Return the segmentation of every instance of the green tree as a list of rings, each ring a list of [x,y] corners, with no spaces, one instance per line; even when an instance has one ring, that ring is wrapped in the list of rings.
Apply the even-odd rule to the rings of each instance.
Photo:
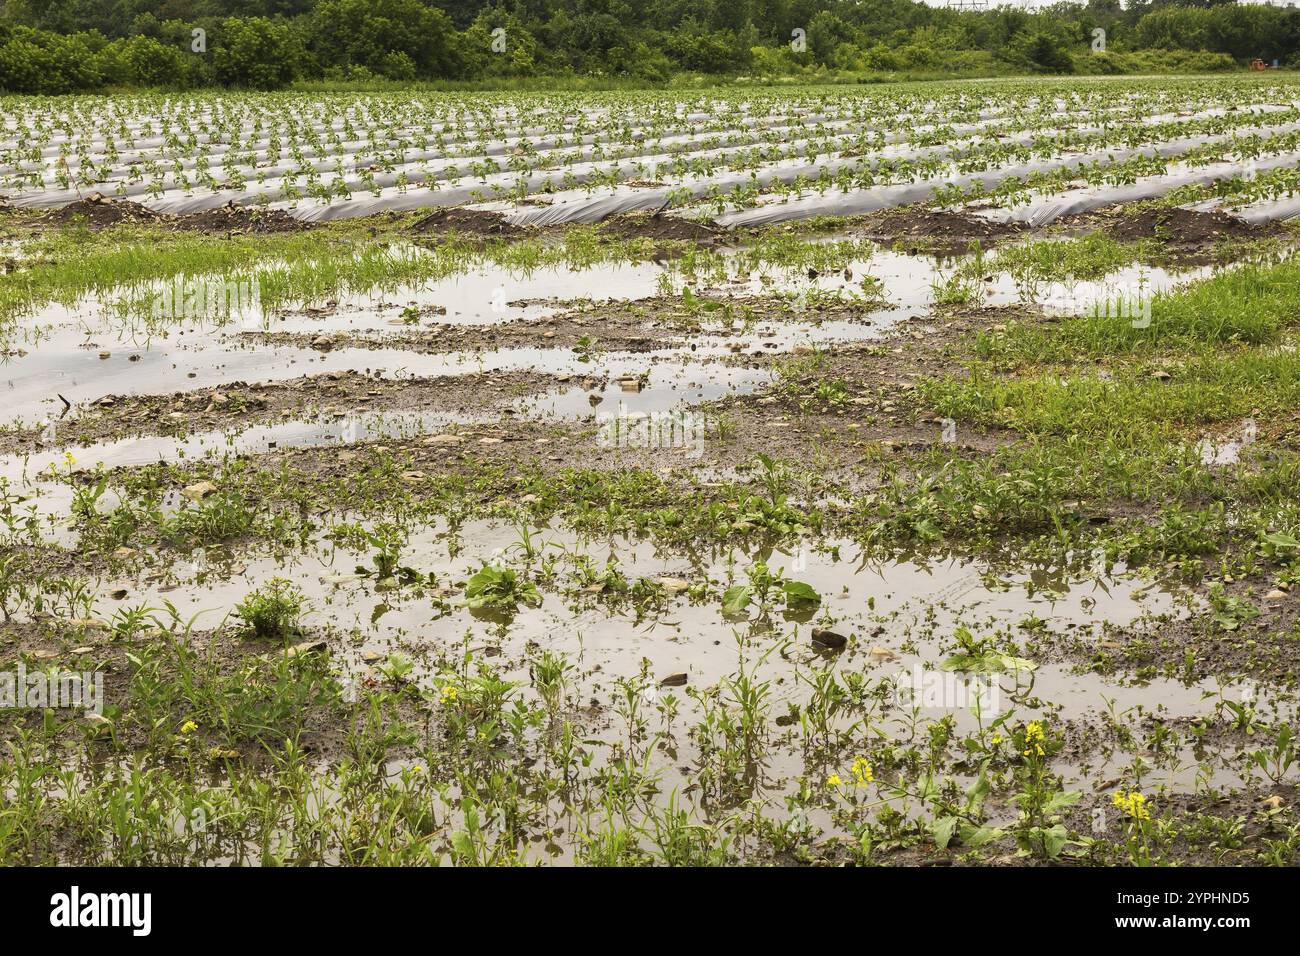
[[[296,77],[301,58],[301,48],[288,24],[262,17],[232,18],[223,20],[217,37],[209,37],[209,42],[217,41],[212,53],[216,77],[223,85],[268,89],[282,88]]]

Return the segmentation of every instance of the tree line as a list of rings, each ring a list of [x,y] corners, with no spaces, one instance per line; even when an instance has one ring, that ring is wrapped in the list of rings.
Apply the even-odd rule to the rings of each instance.
[[[1092,0],[1028,10],[1007,6],[978,10],[941,8],[906,0],[0,0],[0,91],[53,94],[127,87],[193,88],[211,86],[270,89],[301,81],[487,81],[544,77],[625,78],[663,84],[684,73],[763,77],[833,77],[1221,70],[1238,68],[1256,58],[1300,67],[1300,9],[1218,0]]]

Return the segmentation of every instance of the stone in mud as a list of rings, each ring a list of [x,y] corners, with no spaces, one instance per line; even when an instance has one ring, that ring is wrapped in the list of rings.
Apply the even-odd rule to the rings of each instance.
[[[308,641],[297,644],[291,647],[286,650],[286,657],[295,657],[303,654],[323,652],[327,650],[327,643],[324,641]]]
[[[668,577],[658,577],[654,581],[665,590],[671,593],[677,593],[687,591],[690,587],[690,583],[680,578]]]
[[[203,481],[192,485],[187,486],[182,489],[182,495],[188,499],[195,501],[201,500],[214,493],[218,490],[215,484],[209,481]]]
[[[811,633],[811,639],[814,644],[827,649],[836,650],[843,650],[847,644],[847,638],[831,630],[820,628],[814,628]]]

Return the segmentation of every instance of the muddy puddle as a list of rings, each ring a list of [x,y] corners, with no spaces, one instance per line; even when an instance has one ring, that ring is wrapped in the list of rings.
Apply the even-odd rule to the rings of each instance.
[[[530,369],[557,374],[581,374],[591,369],[591,359],[570,349],[537,347],[457,353],[453,332],[444,352],[403,349],[399,337],[426,324],[484,326],[542,320],[583,301],[640,300],[692,286],[698,295],[710,289],[729,296],[788,296],[791,305],[779,320],[768,318],[736,328],[675,336],[666,330],[664,353],[647,356],[653,364],[680,350],[682,360],[701,363],[738,354],[783,354],[801,347],[823,347],[875,338],[932,307],[944,286],[952,282],[965,259],[939,260],[881,249],[834,272],[816,273],[802,269],[745,269],[739,257],[725,282],[715,286],[673,273],[671,265],[653,263],[581,269],[563,267],[522,272],[485,266],[430,283],[347,297],[330,305],[265,314],[255,307],[237,317],[186,317],[161,325],[125,320],[113,307],[91,299],[72,307],[50,307],[23,321],[7,336],[0,385],[6,389],[11,420],[35,426],[63,416],[66,405],[95,401],[105,394],[156,394],[224,385],[235,380],[280,381],[305,374],[356,369],[384,375],[436,376],[461,372]],[[1025,283],[999,273],[971,283],[970,301],[993,306],[1027,302],[1068,309],[1135,293],[1149,295],[1207,275],[1208,268],[1178,272],[1133,265],[1095,282]],[[818,295],[865,302],[860,319],[819,319]],[[366,348],[311,349],[314,335],[378,335]],[[291,332],[301,337],[291,345],[246,341],[247,331]],[[627,361],[599,356],[610,375],[626,374]],[[599,316],[594,315],[593,346],[599,351]]]
[[[185,618],[198,613],[198,628],[217,627],[248,592],[277,576],[289,580],[308,597],[307,628],[343,636],[336,653],[353,671],[396,652],[424,659],[429,652],[468,645],[505,661],[525,658],[531,643],[571,656],[607,683],[636,675],[645,660],[656,679],[684,674],[688,686],[706,688],[736,673],[740,636],[754,658],[771,649],[759,671],[774,680],[778,699],[799,700],[801,670],[830,661],[880,677],[911,678],[919,667],[933,684],[915,699],[928,714],[953,712],[960,724],[974,719],[967,705],[944,698],[942,662],[958,650],[953,635],[963,627],[978,638],[999,635],[1015,640],[1017,628],[1107,640],[1112,630],[1154,628],[1192,613],[1197,599],[1119,570],[1074,572],[1046,566],[1006,570],[978,560],[952,558],[877,561],[849,541],[831,541],[786,552],[734,550],[707,555],[666,553],[649,543],[621,538],[592,540],[559,530],[477,522],[453,531],[431,529],[415,533],[401,547],[401,562],[438,582],[423,589],[383,588],[364,572],[370,557],[323,542],[294,557],[255,557],[223,562],[220,555],[198,552],[172,566],[173,577],[105,581],[95,608],[104,620],[124,605],[174,603]],[[1059,664],[1034,663],[1031,669],[1004,672],[992,686],[1000,707],[1045,700],[1056,717],[1071,719],[1114,708],[1182,717],[1199,715],[1207,695],[1234,694],[1236,686],[1209,680],[1187,686],[1168,679],[1128,683]],[[755,561],[786,577],[812,585],[822,599],[815,608],[725,615],[716,595],[746,578]],[[512,567],[541,581],[542,603],[505,614],[466,610],[460,597],[465,581],[486,563]],[[656,585],[654,611],[636,610],[580,582],[583,569],[615,570],[630,584],[644,579]],[[811,639],[813,628],[832,630],[848,641],[835,655]]]

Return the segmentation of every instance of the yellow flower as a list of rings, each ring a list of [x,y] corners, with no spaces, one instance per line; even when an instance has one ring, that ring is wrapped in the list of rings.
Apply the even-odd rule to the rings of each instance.
[[[454,704],[458,699],[458,689],[450,684],[442,688],[440,699],[440,704]]]
[[[991,742],[993,746],[997,746],[1001,744],[1004,740],[1003,736],[999,733],[992,735]]]
[[[1150,812],[1146,796],[1139,791],[1133,791],[1126,794],[1122,791],[1117,791],[1113,796],[1113,804],[1123,811],[1125,815],[1135,820],[1142,821],[1150,819]]]
[[[187,720],[182,725],[180,729],[180,734],[188,734],[198,729],[198,725],[192,720]]]
[[[868,761],[859,755],[855,760],[851,768],[851,773],[857,786],[862,787],[874,781],[873,769]]]
[[[71,452],[65,452],[64,459],[65,463],[68,468],[72,468],[76,463],[76,459]]]
[[[1031,721],[1026,725],[1024,738],[1026,747],[1022,752],[1022,756],[1045,756],[1045,750],[1043,746],[1045,739],[1045,733],[1041,721]]]
[[[832,787],[842,786],[843,781],[837,773],[832,773],[827,780],[827,786]]]

